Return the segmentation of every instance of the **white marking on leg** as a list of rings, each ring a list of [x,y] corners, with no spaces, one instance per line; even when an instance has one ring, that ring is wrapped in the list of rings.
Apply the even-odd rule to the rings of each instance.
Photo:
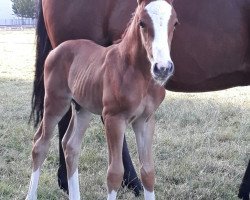
[[[144,187],[144,199],[147,200],[155,200],[155,196],[154,191],[152,192],[147,191]]]
[[[108,194],[108,196],[107,200],[116,200],[117,192],[113,190],[112,189],[111,193]]]
[[[34,172],[32,172],[31,178],[30,182],[29,189],[26,199],[27,200],[36,200],[37,198],[37,191],[39,179],[40,174],[40,170],[39,168]]]
[[[72,200],[80,200],[79,182],[78,175],[78,169],[76,169],[76,170],[72,176],[72,178],[71,176],[68,180],[69,196],[69,199]]]

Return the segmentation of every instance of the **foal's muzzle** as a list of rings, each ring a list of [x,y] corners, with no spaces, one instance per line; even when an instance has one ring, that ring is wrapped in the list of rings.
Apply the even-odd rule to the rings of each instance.
[[[174,70],[174,65],[172,61],[168,61],[167,63],[163,63],[159,62],[160,63],[155,63],[153,67],[153,71],[155,78],[159,80],[163,81],[165,80],[166,82],[168,78],[173,74]]]

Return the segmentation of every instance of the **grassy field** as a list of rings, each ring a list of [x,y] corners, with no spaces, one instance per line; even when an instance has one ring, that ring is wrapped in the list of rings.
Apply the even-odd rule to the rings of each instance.
[[[165,100],[157,112],[157,122],[154,140],[154,149],[156,172],[156,185],[155,190],[157,199],[162,200],[171,199],[175,200],[218,199],[226,200],[237,199],[238,188],[248,161],[250,157],[250,87],[239,87],[218,92],[195,94],[191,94],[167,92]],[[33,135],[35,131],[32,126],[27,124],[29,118],[34,66],[35,42],[34,30],[14,31],[6,31],[0,30],[0,37],[0,172],[0,200],[13,199],[24,199],[27,192],[31,170],[31,151]],[[96,199],[106,199],[106,189],[107,151],[103,130],[99,117],[94,117],[84,139],[80,161],[80,184],[82,198],[89,200]],[[56,176],[58,161],[58,138],[55,133],[49,155],[43,166],[38,193],[38,198],[44,200],[51,199],[67,199],[66,195],[58,189]],[[138,167],[135,139],[130,128],[127,132],[128,141],[134,163]],[[120,189],[119,194],[119,199],[136,199],[127,189]]]

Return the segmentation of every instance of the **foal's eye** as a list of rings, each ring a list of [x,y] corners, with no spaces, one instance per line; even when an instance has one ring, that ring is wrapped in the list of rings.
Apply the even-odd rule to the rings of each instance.
[[[139,22],[139,26],[142,28],[146,27],[145,26],[145,23],[144,22],[140,20]]]

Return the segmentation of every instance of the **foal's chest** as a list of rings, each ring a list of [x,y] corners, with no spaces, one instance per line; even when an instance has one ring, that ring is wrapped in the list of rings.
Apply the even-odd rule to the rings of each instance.
[[[160,88],[156,95],[158,96],[152,96],[152,94],[147,94],[144,98],[143,97],[135,110],[131,112],[129,119],[129,121],[130,123],[134,121],[136,119],[140,117],[145,118],[145,120],[149,119],[151,115],[155,112],[163,100],[165,96],[165,90]],[[156,92],[155,90],[154,92]]]

